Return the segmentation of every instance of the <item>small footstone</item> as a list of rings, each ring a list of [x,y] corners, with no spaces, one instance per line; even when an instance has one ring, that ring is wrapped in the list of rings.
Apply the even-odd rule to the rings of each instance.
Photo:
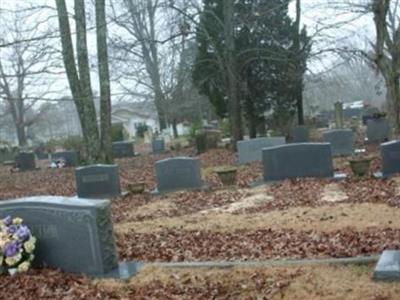
[[[374,280],[391,281],[400,281],[400,251],[396,250],[385,250],[382,254],[374,271],[373,278]]]

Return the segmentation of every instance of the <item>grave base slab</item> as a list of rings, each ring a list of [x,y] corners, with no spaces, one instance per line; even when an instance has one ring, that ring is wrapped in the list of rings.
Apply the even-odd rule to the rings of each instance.
[[[332,177],[306,177],[290,178],[286,178],[289,179],[314,179],[312,178],[319,179],[327,179],[340,180],[344,180],[347,178],[347,174],[343,173],[334,173],[334,176]],[[279,180],[267,181],[262,180],[264,179],[260,179],[250,184],[250,188],[255,188],[265,184],[271,184],[278,183],[286,179]]]
[[[159,191],[157,187],[149,193],[154,196],[155,196],[171,193],[182,191],[209,191],[210,189],[211,188],[207,185],[203,185],[203,186],[196,188],[185,188],[173,189],[169,190]]]
[[[101,278],[112,278],[125,280],[129,279],[134,276],[142,269],[144,264],[140,262],[131,261],[129,262],[119,262],[119,265],[117,269],[112,270],[112,271],[102,275],[94,276],[92,277]]]
[[[373,279],[379,281],[400,281],[400,250],[385,250],[380,257],[373,274]]]

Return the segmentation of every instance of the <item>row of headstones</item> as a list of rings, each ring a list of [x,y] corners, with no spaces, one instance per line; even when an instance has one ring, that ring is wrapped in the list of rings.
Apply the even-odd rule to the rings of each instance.
[[[266,138],[259,138],[243,141],[239,141],[237,144],[239,160],[239,164],[243,164],[255,161],[262,161],[262,149],[286,144],[286,140],[285,137],[268,137]],[[331,144],[332,156],[352,155],[354,152],[354,134],[352,130],[348,129],[337,129],[333,130],[328,130],[323,133],[323,141]],[[389,125],[386,119],[374,119],[368,120],[367,133],[368,142],[381,142],[388,139],[390,130]],[[310,141],[309,136],[309,129],[304,126],[294,128],[293,133],[293,143],[307,143]]]
[[[380,118],[376,119],[367,119],[367,128],[366,135],[368,142],[380,142],[388,140],[390,133],[390,126],[388,120],[385,118]],[[310,134],[308,126],[299,126],[294,128],[292,132],[293,138],[293,142],[295,143],[310,142]]]
[[[265,182],[272,181],[303,177],[343,177],[345,174],[334,174],[332,148],[330,143],[295,143],[267,148],[262,149],[263,173]],[[386,177],[400,172],[400,141],[390,141],[380,145],[382,160],[382,171],[376,174],[376,177]]]
[[[43,154],[37,157],[40,159],[46,159],[57,160],[62,158],[65,159],[66,165],[68,167],[77,167],[80,163],[80,156],[78,151],[65,151],[49,154]],[[125,141],[115,142],[112,145],[112,150],[114,158],[120,158],[131,157],[135,156],[134,147],[133,142]],[[28,170],[32,170],[36,168],[35,155],[33,152],[22,152],[17,155],[16,160],[17,165],[21,171]],[[165,144],[163,139],[154,139],[152,142],[152,149],[153,153],[161,153],[165,151]]]
[[[35,197],[4,201],[0,201],[0,219],[9,216],[23,218],[25,223],[38,239],[34,265],[39,266],[43,265],[60,269],[67,272],[80,273],[97,277],[105,277],[128,278],[136,273],[141,265],[134,262],[119,263],[113,229],[110,204],[110,200],[102,200],[98,198],[118,196],[120,192],[118,165],[95,165],[77,168],[76,175],[78,198],[56,197]],[[200,162],[198,158],[177,157],[163,160],[156,162],[156,168],[159,192],[169,191],[184,188],[197,188],[202,186],[200,168]],[[97,199],[84,199],[83,197]]]
[[[278,146],[286,144],[286,137],[266,137],[264,138],[259,138],[242,141],[237,142],[239,164],[243,164],[255,161],[262,161],[262,149],[270,147]],[[331,130],[324,132],[323,136],[324,142],[331,144],[333,156],[347,155],[351,155],[353,153],[354,135],[352,130],[346,129],[339,129],[337,130]],[[305,143],[305,139],[301,139],[301,142],[297,141],[294,143]]]

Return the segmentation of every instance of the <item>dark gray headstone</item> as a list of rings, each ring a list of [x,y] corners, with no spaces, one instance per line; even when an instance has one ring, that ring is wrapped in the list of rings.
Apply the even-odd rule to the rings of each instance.
[[[382,253],[380,258],[374,271],[373,278],[374,280],[399,281],[400,279],[400,251],[392,250],[387,250]]]
[[[134,156],[134,146],[133,142],[125,141],[121,141],[119,142],[113,142],[112,145],[112,152],[114,157],[117,158],[131,157]]]
[[[165,151],[165,144],[164,139],[160,138],[157,138],[152,140],[152,152],[155,153],[161,153]]]
[[[392,141],[385,143],[381,144],[382,167],[382,174],[384,177],[387,176],[392,175],[396,173],[400,173],[400,141]]]
[[[64,151],[62,152],[51,153],[51,158],[54,162],[54,160],[64,159],[67,167],[74,167],[79,165],[80,163],[79,151]]]
[[[293,138],[293,143],[305,143],[309,142],[310,139],[309,134],[310,136],[309,129],[309,128],[305,126],[299,126],[294,128],[293,128],[292,132]]]
[[[353,155],[354,136],[353,131],[349,129],[337,129],[335,130],[330,130],[323,133],[324,142],[331,144],[332,152],[332,156],[349,155]]]
[[[331,149],[330,143],[298,143],[296,144],[290,144],[263,149],[263,157],[264,181],[274,181],[300,177],[334,177]]]
[[[390,131],[390,128],[388,120],[384,118],[379,118],[381,119],[369,119],[367,122],[367,134],[368,142],[382,142],[388,140]]]
[[[16,162],[17,166],[21,171],[34,170],[36,167],[35,158],[35,154],[32,152],[19,152],[16,158]]]
[[[13,217],[21,217],[37,239],[37,246],[34,263],[36,266],[45,265],[63,270],[67,272],[81,273],[93,276],[114,276],[119,277],[121,273],[119,266],[112,225],[110,201],[106,200],[90,200],[77,198],[57,197],[32,197],[6,201],[0,201],[0,217],[3,218],[9,215]]]
[[[77,168],[75,172],[77,191],[78,197],[83,198],[102,198],[102,199],[110,197],[120,196],[121,194],[119,175],[119,170],[117,165],[105,165],[97,164],[99,165],[94,165]]]
[[[201,178],[201,174],[200,161],[198,158],[178,157],[161,160],[156,162],[157,189],[159,192],[170,191],[181,189],[192,189],[201,188],[203,184]]]
[[[239,163],[243,164],[255,161],[262,161],[262,149],[268,147],[282,145],[286,143],[285,137],[266,137],[264,138],[258,138],[247,140],[237,142],[238,153]]]

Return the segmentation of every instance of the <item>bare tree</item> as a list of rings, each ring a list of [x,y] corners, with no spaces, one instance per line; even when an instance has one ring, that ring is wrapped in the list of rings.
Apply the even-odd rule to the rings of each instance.
[[[101,142],[91,84],[87,42],[87,35],[85,5],[84,0],[75,0],[74,4],[76,32],[76,41],[77,63],[76,66],[74,50],[72,42],[68,11],[66,5],[65,0],[56,0],[56,1],[64,64],[71,91],[79,116],[87,154],[87,158],[89,162],[94,162],[98,161],[111,162],[110,151],[110,132],[111,127],[110,106],[110,95],[106,33],[105,11],[104,2],[100,0],[96,1],[96,16],[99,72],[101,95],[101,127],[103,131],[101,136],[105,140]]]
[[[11,115],[16,131],[19,146],[26,146],[27,142],[27,128],[33,125],[40,117],[42,111],[36,109],[36,114],[28,114],[28,112],[33,112],[34,105],[43,97],[50,92],[51,80],[48,75],[52,72],[56,64],[53,58],[54,52],[49,42],[45,39],[46,33],[40,31],[36,25],[39,21],[33,12],[28,11],[23,12],[16,12],[8,18],[3,19],[1,26],[2,30],[0,34],[3,38],[3,43],[9,45],[0,49],[0,96],[7,102],[5,113]],[[35,39],[40,33],[43,39]],[[19,41],[25,39],[25,42],[14,43],[13,41]]]
[[[158,44],[158,31],[163,28],[157,27],[157,15],[159,8],[159,0],[124,0],[122,7],[125,13],[117,14],[114,6],[113,9],[113,21],[121,28],[123,28],[128,35],[134,38],[134,42],[126,42],[122,38],[113,43],[116,48],[136,57],[141,66],[140,61],[144,63],[144,67],[141,71],[145,73],[150,80],[148,87],[152,90],[159,119],[160,130],[165,129],[167,124],[164,107],[165,103],[165,97],[162,86],[162,81],[160,71],[160,54]]]

